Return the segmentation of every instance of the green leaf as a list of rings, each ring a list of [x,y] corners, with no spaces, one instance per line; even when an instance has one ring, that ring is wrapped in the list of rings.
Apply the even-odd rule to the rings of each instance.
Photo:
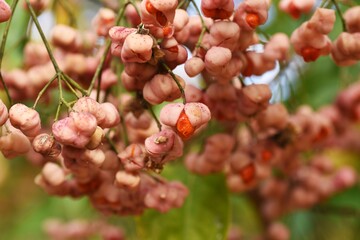
[[[138,235],[139,239],[158,240],[189,240],[187,239],[195,240],[200,239],[212,240],[225,239],[230,220],[229,203],[229,198],[224,176],[219,174],[207,176],[196,176],[186,171],[182,165],[175,165],[171,166],[167,166],[164,175],[169,176],[173,179],[181,180],[189,189],[189,195],[184,206],[179,209],[174,209],[164,215],[153,210],[147,211],[144,215],[137,220]]]

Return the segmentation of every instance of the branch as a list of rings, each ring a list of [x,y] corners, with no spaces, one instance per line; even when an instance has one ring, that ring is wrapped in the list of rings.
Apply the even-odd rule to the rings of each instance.
[[[10,29],[10,27],[14,14],[16,7],[18,3],[18,0],[14,0],[12,4],[11,9],[12,13],[9,20],[8,21],[6,26],[5,29],[1,43],[0,50],[0,80],[3,85],[5,91],[10,105],[12,105],[12,99],[10,95],[8,90],[7,85],[6,85],[1,72],[1,67],[5,49],[6,41],[7,41],[8,33]]]
[[[331,0],[331,1],[334,5],[342,23],[342,27],[344,32],[348,32],[347,31],[346,23],[341,11],[339,6],[336,0]]]

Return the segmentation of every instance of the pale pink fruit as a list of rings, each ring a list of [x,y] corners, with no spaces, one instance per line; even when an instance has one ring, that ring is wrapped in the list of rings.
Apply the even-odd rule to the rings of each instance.
[[[267,232],[267,236],[269,240],[286,240],[290,239],[290,233],[287,227],[283,224],[279,222],[274,222],[268,227]]]
[[[308,27],[316,32],[323,34],[327,34],[331,32],[334,26],[335,20],[336,20],[336,16],[334,10],[330,9],[321,8],[317,8],[315,12],[309,21],[308,20],[309,24]]]
[[[216,101],[222,100],[229,101],[235,101],[237,98],[237,91],[235,87],[231,84],[227,84],[213,83],[206,89],[206,93],[210,98],[215,100]]]
[[[167,63],[170,69],[175,69],[177,66],[182,64],[185,63],[188,58],[188,54],[186,48],[184,46],[180,45],[178,45],[178,51],[177,58],[173,61],[167,61]]]
[[[229,18],[232,14],[234,9],[234,1],[230,0],[202,0],[201,3],[201,9],[204,15],[205,16],[214,19],[225,19]]]
[[[310,20],[304,23],[292,33],[290,40],[294,48],[296,53],[302,56],[306,62],[314,61],[320,56],[328,55],[331,50],[331,42],[327,35],[332,29],[335,21],[335,14],[334,10],[318,8]]]
[[[205,69],[211,73],[216,73],[214,74],[221,72],[224,67],[230,62],[232,55],[231,51],[227,48],[221,47],[211,47],[207,52],[205,56]]]
[[[332,46],[331,52],[331,56],[335,63],[340,66],[348,66],[356,64],[360,58],[360,46],[359,41],[360,37],[360,33],[352,33],[342,32],[334,42]]]
[[[211,118],[211,114],[209,109],[205,104],[199,103],[194,102],[185,104],[177,103],[168,104],[161,109],[160,116],[160,121],[165,125],[175,128],[178,133],[182,139],[187,139],[193,135],[195,131],[207,123]]]
[[[144,111],[140,116],[136,116],[133,112],[130,112],[125,115],[125,121],[127,125],[133,128],[138,129],[148,129],[153,121],[153,119],[149,112],[148,111]]]
[[[143,0],[140,7],[141,13],[141,18],[143,23],[147,25],[153,25],[161,27],[163,27],[172,23],[174,19],[175,15],[175,11],[178,4],[178,0]]]
[[[130,76],[132,76],[142,80],[146,81],[153,77],[158,71],[158,69],[157,67],[147,63],[127,63],[125,66],[125,72]]]
[[[268,85],[264,84],[253,84],[241,89],[239,96],[239,111],[243,113],[244,115],[249,116],[250,116],[264,109],[269,105],[269,101],[272,95],[272,94]]]
[[[146,100],[150,103],[154,105],[160,104],[161,103],[165,101],[172,101],[177,99],[181,97],[181,93],[175,81],[170,74],[156,74],[150,81],[145,84],[143,91],[143,95],[145,99]],[[185,87],[185,82],[180,76],[176,75],[175,76],[178,81],[182,87]]]
[[[61,152],[61,148],[60,144],[55,141],[54,137],[49,135],[49,134],[44,133],[38,135],[33,139],[32,144],[34,151],[41,154],[45,156],[53,157],[57,157]]]
[[[202,99],[203,95],[203,93],[200,89],[196,87],[191,84],[186,84],[185,89],[185,96],[186,100],[188,103],[193,102],[198,102]]]
[[[144,79],[132,76],[131,76],[125,71],[124,70],[121,74],[121,80],[122,84],[126,90],[131,91],[142,90],[144,87],[146,82]]]
[[[258,113],[255,118],[257,123],[260,128],[260,129],[265,130],[271,128],[273,128],[277,130],[281,130],[285,128],[287,126],[288,122],[289,115],[285,106],[281,104],[272,104],[274,105],[269,105],[265,110]]]
[[[359,24],[360,20],[360,6],[356,6],[349,8],[343,15],[347,29],[348,32],[351,33],[360,32],[360,28]]]
[[[97,125],[97,123],[96,119],[91,113],[87,112],[74,112],[74,111],[70,113],[70,116],[73,120],[74,125],[75,129],[74,129],[78,134],[83,135],[87,137],[91,137],[94,133],[96,129]]]
[[[25,45],[24,52],[24,65],[28,68],[38,65],[42,65],[49,61],[50,59],[48,53],[44,44],[40,43],[33,42],[29,42]]]
[[[351,187],[353,185],[357,182],[357,175],[355,171],[350,167],[343,167],[337,171],[334,177],[333,183],[338,190],[342,190],[342,189]]]
[[[95,100],[89,97],[83,97],[79,99],[78,99],[76,103],[74,104],[73,109],[74,111],[79,112],[87,112],[92,114],[96,119],[99,126],[105,121],[106,121],[106,114],[99,103]]]
[[[277,33],[273,35],[272,36],[269,42],[265,44],[264,54],[264,58],[267,60],[272,61],[276,60],[280,61],[284,61],[288,59],[289,57],[290,44],[290,40],[288,36],[286,34],[282,33]]]
[[[9,20],[10,17],[12,13],[11,10],[10,6],[9,6],[5,0],[0,0],[0,23]]]
[[[114,26],[115,22],[115,19],[116,15],[113,11],[113,10],[106,8],[100,8],[97,14],[92,21],[92,24],[96,31],[97,35],[102,36],[107,36],[110,28]]]
[[[232,150],[233,150],[235,143],[235,142],[234,138],[229,135],[225,134],[216,134],[207,138],[203,154],[206,160],[212,163],[218,164],[220,165],[225,162],[230,155]]]
[[[125,171],[118,171],[115,176],[115,186],[120,187],[118,188],[133,189],[139,186],[140,182],[140,177],[138,174],[130,173],[129,173]]]
[[[281,0],[279,3],[279,8],[283,11],[291,15],[293,18],[298,19],[301,15],[301,14],[310,12],[313,7],[315,3],[315,0]]]
[[[11,126],[10,122],[7,122],[7,127],[10,128],[10,132],[6,133],[2,133],[4,134],[0,137],[0,150],[6,158],[13,158],[17,156],[22,155],[30,151],[31,147],[31,144],[28,138],[19,130]],[[4,127],[3,130],[4,132]]]
[[[18,104],[13,105],[9,110],[9,119],[11,123],[14,127],[19,128],[26,136],[33,137],[37,135],[40,131],[41,127],[41,122],[39,114],[36,110],[30,108],[23,104],[18,103]]]
[[[49,0],[29,0],[29,2],[31,6],[34,10],[36,14],[40,14],[45,8],[47,8],[50,2]],[[25,9],[28,9],[28,7],[26,3],[24,1],[24,5]]]
[[[240,28],[245,30],[246,31],[251,31],[253,30],[260,25],[264,24],[266,21],[268,17],[268,10],[269,6],[266,0],[244,0],[244,1],[240,3],[238,7],[235,11],[234,17],[234,21],[238,24]]]
[[[66,48],[68,47],[73,48],[75,45],[77,34],[76,30],[68,26],[59,24],[54,27],[51,34],[51,41],[54,45],[62,48]]]
[[[181,9],[176,9],[175,13],[174,22],[174,28],[175,32],[181,31],[186,25],[189,21],[189,17],[187,12],[185,10]]]
[[[120,116],[118,111],[115,106],[111,103],[110,102],[107,102],[100,104],[100,108],[101,108],[105,115],[105,120],[97,124],[99,125],[99,126],[103,128],[110,128],[114,127],[120,123]]]
[[[102,72],[101,81],[101,88],[102,90],[106,90],[115,85],[118,83],[118,77],[111,69],[110,67]]]
[[[67,117],[65,118],[60,120],[56,122],[52,125],[52,132],[56,140],[60,143],[78,148],[83,148],[87,145],[90,140],[91,135],[95,132],[96,128],[96,124],[91,126],[90,124],[87,128],[90,129],[94,129],[94,131],[90,136],[89,131],[86,131],[86,135],[82,134],[81,131],[78,130],[72,117]],[[87,126],[90,123],[86,123]],[[92,116],[91,114],[88,115]]]
[[[185,64],[185,71],[188,75],[189,77],[193,77],[199,74],[203,71],[205,67],[205,63],[204,62],[201,58],[197,57],[193,57],[189,59],[188,59]]]
[[[64,60],[63,67],[62,67],[64,72],[70,75],[82,75],[86,73],[87,69],[87,64],[85,55],[78,53],[68,53],[67,55],[66,53]]]
[[[174,144],[174,140],[176,133],[170,129],[165,129],[151,136],[145,140],[145,148],[148,154],[153,157],[158,158],[156,157],[161,157],[168,153],[172,148]]]
[[[0,126],[5,125],[3,124],[7,121],[8,117],[8,111],[6,106],[0,98]]]
[[[128,35],[135,32],[137,30],[134,28],[128,28],[120,26],[114,26],[116,27],[112,27],[109,31],[109,37],[110,37],[112,41],[111,48],[111,52],[114,56],[121,57],[121,53],[123,45],[125,40]]]
[[[161,43],[160,46],[165,55],[163,58],[167,61],[176,61],[179,53],[179,48],[178,43],[175,38],[171,37],[173,38],[164,39]]]
[[[43,177],[49,184],[53,186],[57,186],[61,184],[66,180],[65,177],[66,177],[65,174],[64,170],[58,165],[54,163],[50,162],[49,162],[44,165],[44,166],[41,173]]]
[[[144,63],[150,60],[152,56],[152,48],[154,43],[152,38],[148,35],[146,35],[135,33],[130,33],[125,39],[124,44],[121,51],[121,57],[123,62],[133,62]]]
[[[125,150],[119,153],[118,156],[126,171],[130,171],[129,172],[141,170],[144,167],[145,163],[144,164],[145,156],[145,150],[143,146],[144,145],[136,144],[131,144],[125,148]]]
[[[236,23],[228,21],[219,21],[210,26],[210,37],[209,42],[211,46],[215,46],[227,48],[232,51],[233,51],[237,48],[240,34],[240,29],[238,25]]]
[[[178,182],[173,182],[169,183],[164,183],[158,184],[153,188],[151,188],[144,198],[144,203],[147,207],[155,209],[163,213],[167,212],[172,208],[176,208],[181,207],[184,203],[185,199],[188,194],[188,190],[182,183]]]

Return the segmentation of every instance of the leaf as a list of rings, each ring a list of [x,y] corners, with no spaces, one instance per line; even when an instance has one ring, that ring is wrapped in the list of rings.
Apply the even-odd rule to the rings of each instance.
[[[167,165],[164,175],[180,180],[188,187],[190,192],[185,204],[182,208],[170,210],[167,214],[162,214],[152,210],[147,211],[143,216],[139,218],[137,224],[139,239],[158,240],[189,240],[187,239],[195,240],[200,239],[212,240],[225,239],[230,219],[229,197],[225,182],[225,177],[221,174],[206,176],[196,176],[186,171],[182,165]]]

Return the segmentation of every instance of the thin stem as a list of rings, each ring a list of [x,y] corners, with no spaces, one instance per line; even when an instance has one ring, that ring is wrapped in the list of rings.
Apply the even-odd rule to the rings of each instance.
[[[48,88],[54,81],[55,80],[56,80],[58,76],[56,73],[52,78],[43,88],[39,93],[35,102],[33,106],[33,109],[35,109],[38,103],[38,102],[42,96]]]
[[[10,27],[14,14],[18,1],[19,0],[14,0],[12,4],[11,9],[12,13],[9,20],[8,21],[6,26],[5,29],[1,43],[0,50],[0,80],[3,86],[8,99],[10,105],[12,105],[12,99],[10,95],[6,84],[3,78],[1,71],[2,62],[5,50],[6,43],[8,35],[8,33],[10,29]]]
[[[327,4],[328,0],[324,0],[320,3],[319,7],[321,8],[324,8]]]
[[[99,102],[100,96],[101,87],[102,77],[102,68],[100,68],[99,76],[98,80],[98,84],[96,97],[96,101]]]
[[[201,31],[200,35],[197,42],[196,41],[195,50],[195,55],[196,55],[198,50],[201,46],[202,41],[205,34],[207,30],[205,30],[207,29],[203,27]]]
[[[107,140],[109,144],[111,149],[117,154],[119,153],[117,150],[115,145],[111,139],[110,139],[109,135],[110,131],[105,135],[105,137]]]
[[[87,93],[87,91],[80,86],[76,81],[71,78],[66,74],[62,73],[63,77],[64,77],[63,80],[66,81],[67,81],[78,90],[84,95],[88,94]]]
[[[201,44],[204,36],[206,32],[209,32],[209,30],[206,25],[204,20],[198,7],[195,1],[194,0],[190,0],[190,1],[193,5],[194,6],[196,11],[197,11],[198,15],[200,18],[202,26],[202,29],[199,37],[197,42],[195,46],[195,53],[196,55],[198,50],[201,46]]]
[[[133,0],[129,0],[129,2],[135,9],[138,15],[141,16],[141,14],[137,5],[136,6],[136,2]]]
[[[26,0],[26,3],[30,12],[30,14],[34,22],[39,33],[46,48],[51,61],[57,73],[60,73],[61,71],[58,65],[52,52],[51,48],[39,23],[37,19],[36,13],[34,11],[29,1],[30,0]]]
[[[336,0],[331,0],[331,1],[334,5],[342,23],[342,27],[344,32],[348,32],[347,31],[346,23],[341,11],[339,6]]]
[[[181,6],[185,6],[186,9],[189,4],[189,1],[187,0],[183,0],[178,4],[177,9],[179,9],[183,7]]]
[[[101,78],[99,78],[99,74],[100,75],[105,61],[107,57],[108,53],[110,49],[111,43],[111,39],[108,39],[106,42],[104,52],[100,60],[100,62],[96,70],[89,87],[87,91],[86,95],[89,96],[94,87],[95,83],[95,82],[98,78],[98,89],[100,86],[101,82]],[[125,12],[126,6],[131,3],[130,2],[126,2],[122,8],[120,10],[117,18],[115,24],[115,26],[119,25],[120,21],[123,16]]]
[[[151,104],[147,102],[147,107],[150,113],[156,122],[157,126],[159,130],[159,133],[162,129],[162,126],[153,109]]]
[[[167,71],[171,76],[177,85],[181,93],[181,96],[183,100],[183,103],[186,104],[185,92],[183,87],[181,85],[179,81],[176,76],[172,71],[166,64],[167,63],[161,62],[162,65]]]
[[[64,80],[65,83],[70,90],[76,97],[78,99],[79,98],[78,93],[68,81]]]
[[[124,117],[123,116],[121,112],[120,115],[121,121],[122,131],[123,139],[125,146],[128,146],[129,145],[129,141],[128,137],[127,130]]]
[[[62,104],[63,104],[61,97],[62,97],[62,92],[60,91],[61,81],[59,77],[58,79],[59,93],[60,95],[58,104],[55,116],[54,122],[56,122],[58,120]]]
[[[238,79],[241,85],[241,87],[245,87],[246,85],[244,82],[244,80],[242,76],[238,76]]]
[[[190,1],[193,5],[199,16],[200,16],[202,27],[206,29],[207,33],[209,31],[207,27],[206,26],[205,22],[199,9],[195,1],[194,0],[190,0]]]

